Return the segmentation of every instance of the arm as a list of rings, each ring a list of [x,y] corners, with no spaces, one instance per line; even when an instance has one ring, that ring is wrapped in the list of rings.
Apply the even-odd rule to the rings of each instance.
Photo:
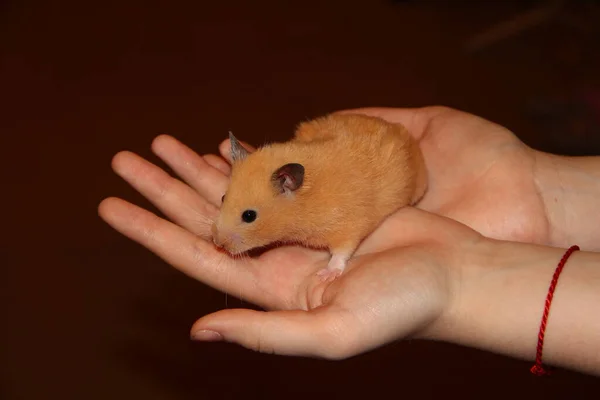
[[[600,251],[600,213],[598,209],[600,194],[600,157],[564,157],[536,151],[534,172],[536,185],[545,207],[550,227],[550,243],[557,246],[566,247],[577,243],[583,250]]]
[[[554,271],[566,249],[509,242],[492,241],[482,247],[474,257],[471,278],[465,280],[448,315],[430,338],[443,340],[532,361],[535,359],[537,339],[546,297]],[[553,365],[596,375],[600,375],[600,253],[576,251],[569,258],[558,281],[550,309],[543,350],[543,361],[545,365]]]

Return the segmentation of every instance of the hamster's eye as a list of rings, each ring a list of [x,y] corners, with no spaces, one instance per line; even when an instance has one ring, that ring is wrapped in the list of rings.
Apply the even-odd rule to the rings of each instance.
[[[257,214],[256,211],[252,210],[247,210],[242,213],[242,220],[247,223],[251,223],[252,222],[257,218]]]
[[[225,199],[225,195],[223,195],[221,199],[222,204],[223,203]]]

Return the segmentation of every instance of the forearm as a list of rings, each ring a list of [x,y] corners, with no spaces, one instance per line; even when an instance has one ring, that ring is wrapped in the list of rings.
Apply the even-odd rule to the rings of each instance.
[[[566,249],[507,242],[487,241],[482,252],[474,256],[475,263],[470,276],[460,288],[460,293],[440,334],[441,339],[447,341],[532,361],[535,359],[537,340],[546,297],[553,274]],[[543,350],[543,364],[554,365],[600,376],[600,253],[577,251],[569,258],[559,279],[551,305]]]
[[[545,206],[550,227],[550,241],[553,246],[567,247],[573,244],[578,244],[583,250],[600,251],[600,156],[590,157],[564,157],[541,152],[536,152],[535,174],[536,184]]]

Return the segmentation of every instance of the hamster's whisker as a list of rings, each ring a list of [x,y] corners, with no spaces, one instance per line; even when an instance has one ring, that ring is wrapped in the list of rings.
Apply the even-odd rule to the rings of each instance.
[[[195,226],[194,233],[200,236],[205,239],[212,237],[211,231],[211,227],[214,222],[212,219],[200,213],[195,213],[194,217],[189,219]]]
[[[228,301],[229,281],[229,272],[228,270],[226,276],[225,281],[225,285],[223,291],[225,294],[225,306],[227,309]],[[227,268],[222,268],[223,262],[224,261],[226,256],[223,254],[221,254],[217,262],[215,270],[219,273],[224,269],[226,269]]]
[[[206,225],[212,225],[214,222],[214,220],[201,213],[197,213],[194,217],[193,219],[194,221],[195,222]]]
[[[243,260],[245,261],[249,261],[250,259],[250,257],[247,252],[241,254]],[[243,288],[244,287],[240,286],[240,298],[242,305],[244,302],[244,297],[242,292]]]

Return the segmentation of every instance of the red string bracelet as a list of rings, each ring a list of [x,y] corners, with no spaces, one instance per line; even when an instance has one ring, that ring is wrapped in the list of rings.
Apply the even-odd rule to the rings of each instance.
[[[541,376],[547,375],[551,372],[544,368],[542,362],[542,352],[545,332],[551,303],[558,279],[568,259],[573,252],[580,250],[579,246],[575,245],[569,248],[563,256],[558,265],[554,273],[549,289],[545,303],[544,311],[538,336],[538,340],[535,365],[530,370],[534,375]]]

